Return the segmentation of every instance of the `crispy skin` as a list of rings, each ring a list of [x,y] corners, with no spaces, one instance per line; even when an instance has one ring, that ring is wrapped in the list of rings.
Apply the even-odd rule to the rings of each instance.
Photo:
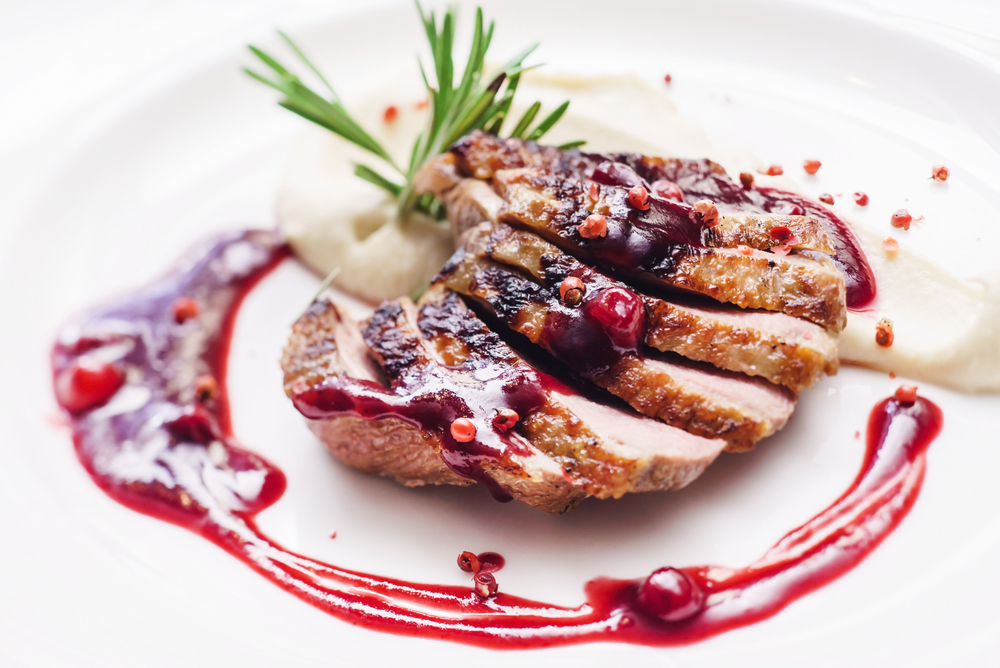
[[[576,150],[564,151],[519,139],[502,140],[481,131],[475,131],[454,145],[450,152],[429,163],[422,171],[428,175],[442,172],[440,167],[446,165],[451,180],[421,178],[416,184],[418,192],[433,192],[440,196],[464,177],[492,181],[500,171],[526,169],[581,183],[594,180],[605,185],[628,187],[642,185],[655,196],[651,184],[661,179],[671,181],[685,191],[685,201],[678,205],[687,216],[691,210],[689,205],[700,199],[718,200],[721,215],[716,226],[703,237],[707,247],[734,247],[741,245],[767,251],[779,243],[768,234],[773,227],[789,227],[797,242],[790,245],[796,249],[832,253],[834,249],[830,239],[816,218],[804,215],[786,215],[754,210],[754,204],[739,187],[731,181],[721,166],[709,160],[664,159],[624,153],[608,155],[586,154]],[[728,202],[736,202],[747,209],[740,210]]]
[[[332,420],[307,420],[309,427],[334,455],[344,463],[363,472],[389,477],[406,486],[433,484],[469,485],[472,481],[457,475],[447,467],[438,455],[442,443],[436,435],[418,430],[407,422],[393,417],[370,420],[353,417],[340,417]],[[330,376],[341,375],[376,382],[381,374],[371,362],[355,324],[341,314],[331,302],[322,300],[314,303],[295,324],[281,361],[286,394],[291,397],[304,388],[316,386]]]
[[[554,460],[576,484],[598,498],[619,497],[630,491],[657,489],[678,489],[694,479],[720,450],[723,444],[691,436],[648,419],[604,405],[583,397],[544,374],[536,372],[547,391],[547,401],[520,421],[516,428],[536,448]],[[455,293],[440,286],[433,286],[420,302],[420,328],[427,341],[450,367],[484,357],[495,363],[528,367],[508,346],[462,303]]]
[[[437,282],[478,301],[512,329],[538,344],[602,388],[621,398],[641,413],[704,437],[725,439],[732,450],[747,450],[758,440],[778,431],[789,418],[795,406],[795,394],[765,381],[674,358],[659,359],[636,351],[613,356],[607,365],[590,368],[582,367],[564,345],[569,335],[560,331],[553,335],[551,323],[581,317],[573,309],[563,304],[554,293],[532,281],[522,274],[497,263],[485,256],[489,226],[485,224],[437,278]],[[595,358],[599,353],[595,347],[579,352]]]
[[[647,310],[645,344],[664,352],[674,352],[692,360],[708,362],[720,368],[763,377],[774,383],[783,385],[797,392],[812,385],[824,374],[835,374],[838,367],[837,340],[820,326],[782,313],[745,311],[729,307],[668,302],[656,297],[642,296]],[[589,290],[627,286],[583,264],[532,233],[499,224],[493,228],[485,251],[491,259],[530,274],[537,282],[555,292],[562,280],[571,275],[583,280]]]
[[[520,420],[516,430],[534,452],[528,457],[512,457],[483,467],[513,497],[550,512],[565,512],[587,495],[618,498],[627,492],[678,489],[693,481],[721,451],[725,443],[697,438],[643,417],[598,404],[552,382],[543,405]],[[418,384],[428,365],[444,365],[459,376],[464,364],[484,359],[511,365],[525,365],[514,353],[450,292],[433,287],[421,301],[419,312],[406,302],[390,302],[379,308],[363,329],[371,349],[364,346],[357,330],[327,301],[318,302],[297,322],[282,361],[290,397],[334,374],[346,374],[349,367],[357,377],[371,381],[384,374],[397,385]],[[350,416],[324,420],[309,420],[311,428],[341,461],[361,470],[391,477],[405,485],[440,484],[470,485],[470,481],[449,470],[440,458],[441,438],[394,417],[368,421]],[[381,363],[381,369],[375,368],[366,351]]]
[[[505,222],[530,229],[577,257],[634,276],[636,280],[702,294],[746,308],[780,311],[810,320],[839,332],[846,322],[846,289],[843,274],[822,254],[834,252],[832,242],[816,218],[737,210],[734,206],[720,204],[721,215],[715,228],[705,228],[689,202],[677,202],[650,195],[650,210],[641,213],[625,203],[626,187],[636,183],[651,188],[646,178],[672,177],[689,189],[687,199],[710,198],[724,191],[726,197],[755,207],[715,163],[708,161],[670,161],[627,154],[604,156],[555,149],[516,139],[500,140],[478,130],[454,145],[450,153],[425,166],[417,180],[418,192],[433,192],[448,204],[457,238],[480,218],[489,220],[497,205],[481,188],[473,195],[479,206],[469,208],[469,194],[458,187],[464,177],[487,181],[503,199],[498,218]],[[587,216],[595,212],[608,217],[609,235],[602,239],[582,239],[577,229]],[[809,251],[808,255],[782,256],[769,251],[782,243],[769,234],[774,227],[787,227],[795,237],[790,247],[796,251]],[[764,253],[743,254],[725,251],[742,245]],[[590,199],[589,182],[600,183],[598,201]],[[761,285],[753,279],[764,268]]]
[[[782,256],[758,250],[746,255],[733,248],[696,247],[686,243],[670,243],[671,232],[636,220],[638,214],[623,204],[622,189],[608,191],[602,186],[600,199],[588,207],[587,198],[570,184],[532,169],[497,172],[493,184],[505,201],[498,217],[500,221],[531,230],[578,258],[598,263],[634,276],[642,282],[698,293],[745,308],[781,311],[793,316],[806,318],[838,333],[846,322],[846,291],[844,277],[828,258],[793,255]],[[579,235],[579,225],[594,211],[606,216],[609,231],[605,238],[585,239]]]

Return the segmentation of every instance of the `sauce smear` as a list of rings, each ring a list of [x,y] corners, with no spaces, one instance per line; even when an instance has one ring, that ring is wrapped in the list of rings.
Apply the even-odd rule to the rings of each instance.
[[[785,536],[759,560],[741,569],[710,566],[661,569],[643,580],[595,579],[585,586],[586,602],[577,608],[560,607],[500,593],[483,601],[469,587],[424,585],[339,568],[285,550],[256,529],[254,515],[275,502],[285,490],[285,475],[264,459],[240,447],[232,436],[225,382],[229,338],[239,303],[255,284],[288,254],[275,232],[251,231],[226,236],[194,253],[179,271],[132,297],[91,314],[64,329],[52,352],[53,381],[70,415],[77,455],[97,484],[114,499],[131,508],[184,527],[202,535],[289,592],[344,621],[381,631],[454,641],[495,648],[534,648],[594,641],[613,641],[665,646],[690,643],[770,617],[800,597],[841,576],[866,557],[901,522],[917,498],[924,474],[926,449],[941,429],[941,410],[921,396],[909,404],[885,398],[871,412],[865,461],[850,489],[817,516]],[[196,316],[178,323],[172,305],[182,297],[199,303]],[[478,555],[495,570],[503,564],[502,556]]]

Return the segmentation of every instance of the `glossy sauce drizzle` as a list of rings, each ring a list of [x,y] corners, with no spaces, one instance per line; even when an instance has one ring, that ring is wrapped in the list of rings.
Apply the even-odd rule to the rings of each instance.
[[[864,465],[851,487],[835,502],[810,521],[786,535],[758,561],[741,569],[708,566],[660,570],[648,578],[633,580],[594,579],[585,586],[586,602],[577,608],[559,607],[502,593],[482,601],[469,587],[423,585],[343,569],[289,552],[260,533],[253,517],[281,497],[286,477],[267,461],[240,447],[232,437],[224,382],[230,333],[238,306],[251,287],[286,255],[286,249],[273,232],[248,232],[228,236],[198,252],[179,272],[128,299],[89,315],[63,331],[51,356],[57,396],[66,401],[78,456],[96,483],[113,498],[131,508],[198,532],[289,592],[343,620],[377,630],[500,648],[531,648],[595,641],[612,641],[658,645],[687,644],[770,617],[795,600],[842,575],[866,557],[896,527],[916,501],[924,474],[926,449],[941,428],[940,409],[922,397],[907,406],[893,399],[882,400],[871,412]],[[199,300],[199,316],[178,324],[171,307],[180,296]],[[195,388],[206,374],[217,380],[217,392],[196,394]],[[73,369],[83,364],[95,375],[80,378],[99,381],[74,384]],[[99,388],[75,404],[66,388]],[[101,364],[116,371],[100,372]]]
[[[813,216],[818,220],[834,247],[833,262],[845,275],[848,308],[858,310],[870,306],[876,295],[875,278],[858,240],[849,227],[828,208],[807,198],[773,188],[757,187],[743,188],[731,180],[725,172],[709,160],[658,160],[630,154],[621,154],[613,157],[632,169],[643,179],[654,182],[662,179],[676,184],[681,190],[686,203],[691,204],[701,199],[710,199],[724,212],[767,213]],[[631,182],[626,175],[627,169],[611,181],[623,185]],[[678,207],[668,200],[659,199],[660,206]]]

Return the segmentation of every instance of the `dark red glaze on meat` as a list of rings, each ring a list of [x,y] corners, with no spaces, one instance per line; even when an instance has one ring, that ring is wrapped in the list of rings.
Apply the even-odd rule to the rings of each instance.
[[[852,309],[861,309],[871,304],[876,294],[875,279],[858,240],[846,224],[827,208],[809,199],[773,188],[744,187],[734,182],[713,163],[707,160],[657,161],[646,160],[639,156],[625,154],[612,157],[631,168],[643,180],[653,182],[663,179],[677,184],[684,194],[684,201],[690,205],[701,199],[711,199],[723,214],[736,212],[759,213],[776,213],[788,215],[807,215],[817,218],[833,242],[835,252],[832,258],[835,264],[845,274],[847,293],[847,306]],[[625,169],[612,170],[617,185],[632,185],[632,180],[625,177]],[[694,247],[700,244],[683,241]]]
[[[485,359],[469,362],[477,365],[473,374],[467,368],[457,371],[443,365],[421,366],[419,372],[409,373],[389,389],[374,382],[356,379],[345,375],[332,375],[318,385],[294,388],[293,404],[306,418],[327,419],[348,416],[372,420],[388,417],[398,418],[424,431],[441,434],[441,460],[458,475],[484,483],[498,501],[510,501],[512,497],[495,482],[480,464],[486,459],[502,460],[507,453],[530,457],[531,449],[517,435],[494,424],[498,409],[508,409],[519,415],[528,415],[546,402],[543,380],[539,373],[524,365],[515,366]],[[460,433],[453,428],[457,420],[469,420],[474,430],[463,422],[462,441],[455,437]]]
[[[69,328],[53,349],[54,381],[83,355],[95,355],[124,369],[126,381],[102,407],[70,413],[77,455],[97,484],[110,496],[130,508],[182,526],[204,536],[286,590],[340,619],[375,630],[507,649],[543,647],[595,641],[610,641],[657,645],[687,644],[770,617],[798,598],[838,578],[866,557],[903,519],[916,500],[924,474],[926,448],[939,432],[943,416],[935,405],[920,396],[906,406],[891,398],[882,401],[871,411],[865,460],[855,482],[837,501],[808,522],[785,536],[759,560],[745,568],[697,567],[659,570],[650,577],[631,580],[594,579],[585,587],[586,602],[578,608],[559,607],[500,592],[483,600],[468,586],[423,585],[343,569],[288,552],[262,534],[254,523],[255,515],[281,497],[286,479],[279,469],[238,445],[232,437],[225,383],[229,336],[238,306],[249,289],[287,254],[284,246],[273,232],[249,232],[226,237],[200,252],[183,270],[133,297],[95,312]],[[204,324],[176,324],[170,304],[181,294],[195,294],[203,306]],[[190,382],[207,372],[219,380],[219,395],[204,404],[195,402]],[[382,395],[370,403],[363,397],[355,401],[400,415],[416,411]],[[484,564],[503,562],[486,552],[476,557]],[[335,404],[344,399],[339,390],[326,398]]]

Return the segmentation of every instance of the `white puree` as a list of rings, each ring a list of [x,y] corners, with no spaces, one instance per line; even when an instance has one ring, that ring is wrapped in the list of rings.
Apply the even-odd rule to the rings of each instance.
[[[840,354],[843,361],[965,391],[1000,391],[1000,273],[965,281],[900,243],[899,251],[889,254],[881,248],[884,235],[836,209],[837,214],[854,229],[875,273],[878,293],[874,312],[849,312],[847,329],[840,336]],[[427,283],[453,251],[447,227],[422,218],[401,225],[393,218],[394,207],[377,188],[353,176],[351,159],[376,166],[376,160],[323,129],[313,127],[294,150],[279,191],[277,207],[281,228],[300,257],[322,275],[340,266],[337,287],[372,301],[409,293]],[[634,77],[549,77],[534,75],[522,83],[517,96],[523,101],[542,100],[543,112],[570,98],[570,110],[544,139],[552,144],[583,138],[589,140],[586,149],[597,152],[634,151],[654,155],[715,159],[734,176],[740,171],[754,171],[758,183],[798,192],[798,185],[789,178],[756,175],[760,163],[753,156],[722,153],[710,145],[700,129],[681,118],[666,93]],[[424,112],[415,108],[421,94],[409,86],[387,86],[385,96],[372,96],[357,114],[402,165],[424,120]],[[875,324],[882,316],[893,320],[895,341],[889,349],[874,343]],[[391,123],[382,122],[382,111],[390,104],[396,104],[400,115]]]

